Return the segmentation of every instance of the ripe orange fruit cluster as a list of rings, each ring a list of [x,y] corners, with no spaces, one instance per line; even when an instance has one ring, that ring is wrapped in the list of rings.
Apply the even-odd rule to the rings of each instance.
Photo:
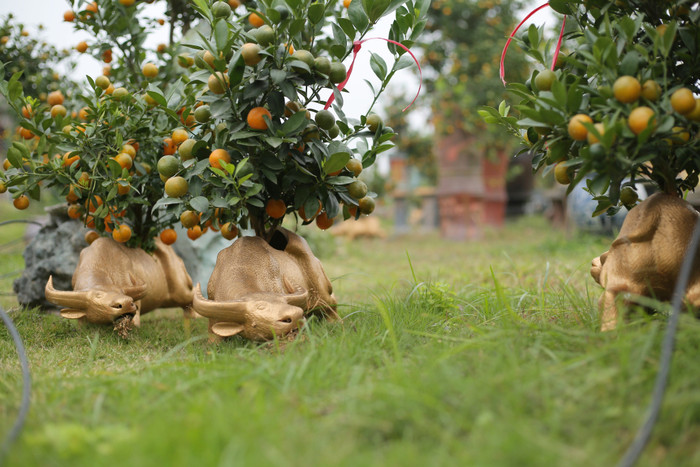
[[[328,217],[327,213],[323,210],[316,218],[316,226],[322,230],[325,230],[331,227],[334,223],[334,219]]]
[[[570,120],[568,124],[568,133],[571,138],[577,141],[582,141],[586,140],[588,132],[587,128],[582,123],[593,123],[593,120],[588,115],[582,114],[578,114],[573,116]]]
[[[126,224],[120,224],[114,228],[113,233],[112,231],[112,236],[114,240],[120,243],[124,243],[128,242],[132,235],[132,229]]]
[[[248,18],[249,23],[256,28],[261,26],[266,23],[265,22],[263,18],[256,13],[251,13]]]
[[[159,237],[162,242],[167,245],[172,245],[177,239],[177,234],[175,230],[171,228],[166,228],[168,229],[165,229],[161,232]]]
[[[265,207],[265,210],[268,215],[269,216],[274,219],[279,219],[283,218],[286,213],[286,204],[283,200],[277,199],[269,199]]]
[[[221,162],[230,163],[231,159],[229,152],[223,149],[216,149],[212,151],[209,157],[209,162],[212,167],[219,169],[223,169]]]
[[[263,107],[255,107],[249,111],[246,119],[249,126],[254,129],[259,130],[268,130],[268,125],[264,118],[265,116],[269,119],[273,118],[272,117],[271,113]]]

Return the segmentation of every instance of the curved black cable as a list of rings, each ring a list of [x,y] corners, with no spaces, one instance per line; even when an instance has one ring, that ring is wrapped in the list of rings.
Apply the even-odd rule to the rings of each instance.
[[[0,463],[9,450],[21,431],[25,422],[30,407],[31,385],[31,378],[27,356],[20,336],[12,320],[0,305],[0,317],[8,329],[13,340],[19,356],[22,372],[23,388],[20,409],[14,424],[0,448]]]
[[[662,353],[660,358],[658,371],[651,402],[648,409],[647,418],[636,434],[635,438],[620,462],[619,467],[630,467],[634,465],[649,441],[654,426],[658,418],[666,387],[675,345],[675,338],[683,300],[700,240],[700,216],[694,227],[693,235],[686,251],[679,275],[673,292],[671,313],[668,320],[668,324],[662,345]]]
[[[35,220],[21,219],[15,219],[13,220],[9,220],[1,222],[0,221],[0,226],[1,226],[14,223],[22,223],[33,224],[41,226],[45,225]]]

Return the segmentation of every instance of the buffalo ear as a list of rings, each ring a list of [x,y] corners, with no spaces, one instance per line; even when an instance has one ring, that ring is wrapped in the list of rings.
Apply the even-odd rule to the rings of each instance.
[[[223,337],[228,337],[233,336],[243,331],[244,327],[243,325],[229,322],[219,322],[212,325],[211,331],[218,336]]]
[[[65,318],[72,319],[78,319],[82,318],[86,316],[86,312],[81,310],[73,309],[62,309],[60,312],[61,316]]]

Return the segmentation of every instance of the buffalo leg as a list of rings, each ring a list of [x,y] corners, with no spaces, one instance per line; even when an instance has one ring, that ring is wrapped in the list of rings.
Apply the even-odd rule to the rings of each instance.
[[[599,304],[602,311],[601,320],[601,331],[605,332],[615,329],[617,325],[618,315],[616,300],[616,294],[608,290],[606,290],[600,300]]]

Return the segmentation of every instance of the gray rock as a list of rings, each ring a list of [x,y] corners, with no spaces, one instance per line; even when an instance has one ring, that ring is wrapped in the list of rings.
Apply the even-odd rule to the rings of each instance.
[[[44,288],[50,275],[52,275],[55,287],[60,290],[71,290],[71,280],[79,258],[80,251],[87,246],[84,237],[87,230],[80,221],[70,219],[67,215],[66,205],[46,208],[49,215],[45,225],[39,229],[30,241],[23,254],[25,262],[25,269],[21,277],[14,281],[13,288],[19,303],[26,306],[33,307],[37,306],[48,309],[55,309],[55,305],[47,301],[44,296]]]

